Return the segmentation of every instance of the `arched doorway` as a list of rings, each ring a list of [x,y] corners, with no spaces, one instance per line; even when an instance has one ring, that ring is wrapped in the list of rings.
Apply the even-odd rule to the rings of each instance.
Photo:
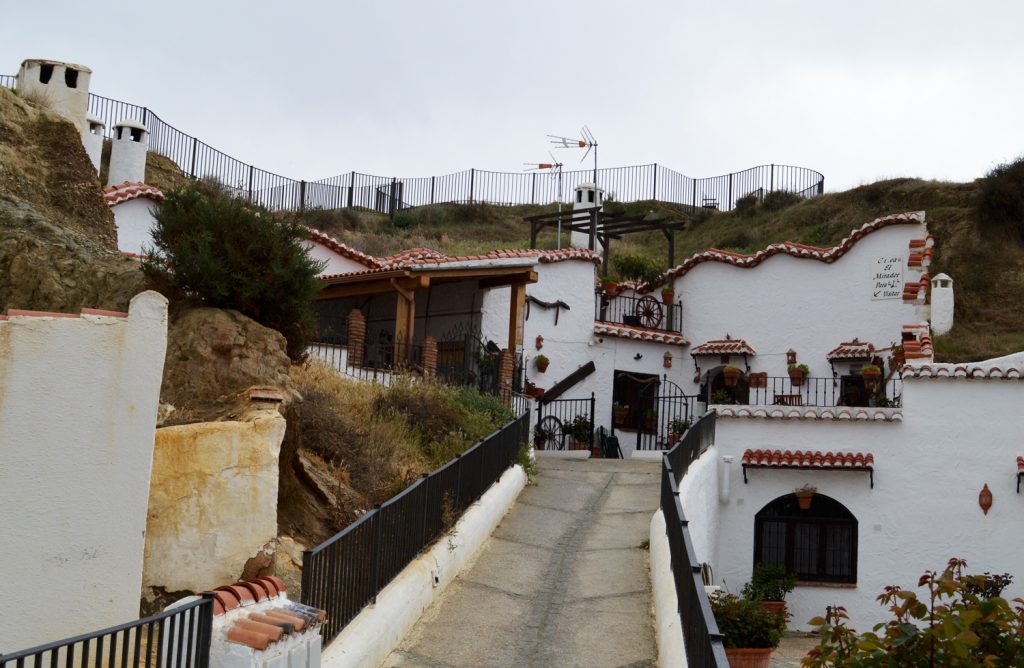
[[[814,495],[809,508],[801,509],[795,494],[790,494],[779,497],[762,508],[755,516],[754,564],[766,563],[781,564],[797,574],[798,580],[812,582],[857,583],[857,551],[858,523],[856,518],[844,505],[832,498],[819,493]]]

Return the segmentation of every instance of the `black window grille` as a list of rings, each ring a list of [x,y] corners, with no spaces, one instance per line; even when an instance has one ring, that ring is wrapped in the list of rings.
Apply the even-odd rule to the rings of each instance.
[[[795,495],[790,494],[779,498],[764,507],[755,517],[754,564],[768,563],[784,565],[797,574],[798,580],[808,582],[857,583],[857,552],[858,522],[849,510],[835,499],[815,493],[807,510],[801,509]]]

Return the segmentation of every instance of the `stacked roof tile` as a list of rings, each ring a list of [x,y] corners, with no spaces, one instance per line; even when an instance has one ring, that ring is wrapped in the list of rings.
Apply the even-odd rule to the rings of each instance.
[[[920,365],[907,365],[902,370],[903,377],[922,378],[988,379],[1024,380],[1024,367],[977,364],[931,363]]]
[[[157,202],[162,202],[164,199],[164,194],[160,190],[153,186],[144,183],[136,182],[125,182],[118,185],[109,186],[103,189],[102,193],[104,200],[108,207],[112,207],[124,202],[141,197],[145,197]]]
[[[370,255],[359,251],[343,243],[331,236],[314,228],[309,228],[309,240],[315,243],[322,245],[340,255],[360,263],[369,268],[379,268],[384,264],[376,258]]]
[[[875,349],[873,344],[866,342],[860,342],[856,337],[852,341],[840,343],[838,346],[827,354],[827,359],[834,360],[869,359],[873,356]]]
[[[685,346],[689,343],[681,334],[624,325],[614,323],[596,322],[593,329],[595,334],[659,343],[679,345]]]
[[[834,469],[865,470],[872,469],[874,465],[874,458],[872,453],[852,453],[809,451],[803,451],[747,449],[744,453],[742,459],[742,466],[749,467],[815,469]]]
[[[902,410],[898,408],[864,407],[834,407],[788,406],[717,405],[714,410],[720,418],[752,418],[777,419],[852,421],[902,422]]]
[[[788,241],[767,246],[764,250],[751,254],[741,254],[714,248],[694,255],[670,270],[655,284],[644,286],[643,291],[649,291],[666,282],[681,277],[696,266],[704,262],[712,261],[725,263],[747,268],[754,267],[773,255],[784,254],[799,258],[812,259],[831,264],[847,253],[855,243],[870,233],[891,225],[902,224],[916,224],[924,222],[925,216],[923,211],[890,215],[874,220],[854,230],[836,246],[829,248],[816,247]]]
[[[719,340],[711,340],[694,347],[691,351],[691,355],[719,355],[745,354],[752,355],[756,354],[752,347],[744,340],[740,339],[733,339],[727,334],[725,339]]]
[[[906,324],[902,326],[901,341],[907,361],[925,361],[929,362],[933,360],[934,354],[929,326],[926,322],[921,324]]]

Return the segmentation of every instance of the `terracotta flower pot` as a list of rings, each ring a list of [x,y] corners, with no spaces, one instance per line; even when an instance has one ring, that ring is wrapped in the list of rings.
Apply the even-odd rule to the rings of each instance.
[[[800,493],[796,494],[798,502],[799,508],[802,510],[806,510],[810,509],[812,500],[814,493]]]
[[[605,293],[610,296],[615,296],[618,292],[618,283],[611,281],[606,281],[602,283],[602,288]]]
[[[662,291],[662,296],[664,304],[670,304],[674,301],[675,297],[675,291]]]
[[[774,614],[784,616],[786,613],[786,606],[785,601],[769,601],[765,600],[761,602],[761,606],[766,610]]]
[[[648,431],[652,431],[656,428],[657,424],[657,416],[645,416],[644,421],[645,429]]]
[[[546,439],[541,437],[535,437],[534,442],[534,448],[537,450],[545,450],[545,443]]]
[[[550,363],[550,361],[546,359],[536,359],[536,367],[539,373],[545,373]]]
[[[805,372],[801,369],[790,369],[788,373],[791,380],[791,384],[794,386],[801,386],[804,384],[805,376]]]
[[[628,408],[621,409],[614,409],[614,420],[616,426],[623,426],[625,423],[628,416]]]
[[[734,368],[726,368],[722,373],[725,386],[732,388],[736,386],[741,375],[741,370]]]
[[[603,458],[603,453],[599,445],[596,444],[591,446],[591,458]]]
[[[726,648],[725,651],[729,664],[730,668],[768,668],[771,655],[775,648]]]

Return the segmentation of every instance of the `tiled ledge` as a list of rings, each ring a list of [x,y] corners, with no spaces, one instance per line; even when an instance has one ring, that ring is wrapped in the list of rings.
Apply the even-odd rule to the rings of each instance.
[[[729,405],[710,405],[707,409],[716,411],[719,418],[752,418],[775,419],[879,422],[902,422],[902,408],[859,407],[769,406]]]

